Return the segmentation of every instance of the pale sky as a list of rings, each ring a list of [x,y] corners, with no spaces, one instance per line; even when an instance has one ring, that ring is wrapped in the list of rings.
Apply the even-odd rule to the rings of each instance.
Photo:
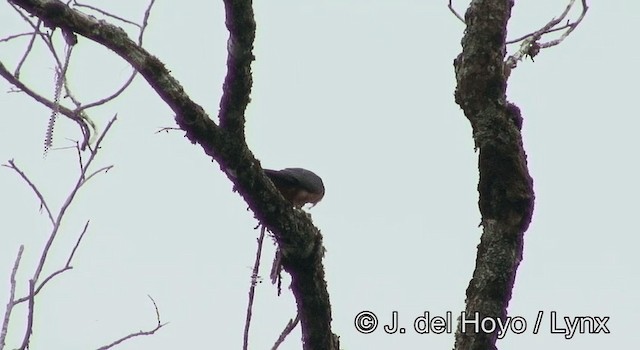
[[[454,334],[415,334],[412,321],[426,311],[437,317],[452,311],[455,319],[464,306],[465,292],[474,267],[481,229],[477,200],[477,160],[469,124],[454,100],[453,58],[461,51],[462,24],[448,12],[445,1],[255,1],[257,27],[252,100],[247,111],[247,142],[265,168],[305,167],[322,176],[327,190],[324,200],[309,212],[324,236],[326,277],[332,305],[333,327],[344,349],[452,349]],[[113,170],[90,181],[71,207],[44,271],[51,273],[63,265],[86,220],[92,221],[73,263],[74,268],[53,281],[39,294],[31,349],[93,349],[134,331],[153,328],[156,316],[147,294],[156,300],[165,326],[156,335],[131,340],[117,349],[241,348],[247,296],[258,233],[253,215],[216,164],[178,131],[156,134],[158,128],[175,126],[171,111],[141,77],[117,101],[91,111],[90,116],[102,129],[115,113],[119,117],[105,141],[94,166],[114,165]],[[522,61],[509,80],[508,99],[520,107],[524,120],[523,135],[536,194],[535,209],[508,314],[524,318],[528,327],[523,334],[510,333],[496,345],[501,349],[593,349],[629,347],[636,338],[640,286],[637,218],[639,193],[637,83],[640,78],[640,49],[636,43],[640,9],[639,2],[590,1],[590,11],[580,27],[561,45],[541,52],[534,62]],[[164,62],[192,98],[216,118],[226,66],[226,33],[222,1],[191,1],[187,7],[176,1],[157,1],[145,39],[145,48]],[[56,212],[79,174],[73,150],[54,150],[43,160],[42,151],[49,111],[23,94],[6,93],[12,86],[1,81],[0,164],[12,159],[32,178]],[[50,228],[35,196],[14,171],[0,167],[0,305],[7,305],[10,271],[20,244],[26,245],[18,278],[18,296],[23,296]],[[117,55],[81,37],[70,67],[70,85],[85,104],[112,92],[127,78],[131,70]],[[267,279],[275,247],[266,239],[251,331],[250,349],[269,349],[289,319],[295,317],[295,304],[285,276],[281,298]],[[536,29],[564,10],[566,1],[522,0],[514,7],[509,36],[516,37]],[[20,78],[45,96],[53,97],[54,65],[40,45],[28,60]],[[562,328],[565,316],[609,317],[609,334],[576,334],[571,340],[550,331],[550,312],[555,311]],[[6,2],[0,5],[0,38],[29,30]],[[135,0],[118,5],[91,2],[131,20],[141,20],[147,2]],[[76,124],[61,116],[56,125],[54,147],[64,147],[80,137]],[[28,41],[24,39],[0,44],[0,60],[12,71]],[[354,317],[364,309],[378,314],[382,325],[372,334],[359,334],[354,327]],[[6,348],[18,347],[24,323],[24,305],[16,309]],[[390,322],[392,311],[398,311],[405,334],[385,334],[381,326]],[[301,349],[299,327],[280,349]],[[540,331],[533,335],[533,325],[539,310],[545,313]],[[135,27],[119,24],[136,38]],[[467,2],[457,2],[456,7],[463,13]]]

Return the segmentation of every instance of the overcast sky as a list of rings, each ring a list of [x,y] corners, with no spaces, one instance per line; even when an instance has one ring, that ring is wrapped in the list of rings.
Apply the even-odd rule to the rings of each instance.
[[[305,167],[322,176],[327,190],[324,200],[309,212],[324,235],[326,276],[332,304],[333,326],[344,349],[450,349],[454,334],[415,334],[412,321],[426,311],[437,317],[453,311],[453,323],[464,306],[465,291],[472,273],[481,230],[477,199],[477,160],[469,124],[453,99],[455,83],[452,61],[459,52],[464,25],[448,12],[445,1],[255,1],[257,27],[252,99],[247,111],[247,140],[253,152],[267,168]],[[154,297],[166,326],[155,335],[128,341],[118,349],[240,348],[257,233],[254,217],[218,166],[179,132],[155,133],[161,127],[175,127],[172,112],[139,77],[117,101],[91,111],[90,116],[102,129],[115,113],[119,118],[106,138],[95,166],[115,165],[111,172],[95,178],[82,190],[67,215],[44,271],[51,273],[63,265],[86,220],[92,221],[73,263],[74,269],[55,279],[38,297],[32,349],[92,349],[155,324],[155,312],[146,295]],[[522,110],[524,143],[536,192],[535,209],[508,314],[528,321],[524,334],[509,334],[497,343],[500,349],[595,349],[628,347],[637,336],[637,316],[640,312],[638,238],[639,187],[637,87],[640,76],[640,48],[636,45],[640,10],[639,2],[593,1],[585,21],[564,43],[520,64],[509,79],[508,98]],[[194,100],[216,118],[226,66],[226,32],[222,1],[156,2],[145,39],[145,48],[162,60]],[[39,187],[51,206],[57,211],[79,174],[74,150],[54,150],[43,160],[42,150],[49,111],[22,94],[6,93],[12,86],[1,81],[0,163],[13,159]],[[50,229],[30,188],[10,169],[0,168],[0,300],[4,306],[8,297],[10,271],[20,244],[25,244],[17,292],[22,297]],[[68,76],[78,98],[86,103],[111,93],[130,75],[130,67],[110,51],[80,37]],[[295,301],[286,287],[281,298],[267,279],[275,247],[266,239],[251,332],[251,349],[269,349],[288,320],[295,316]],[[566,1],[516,1],[508,33],[513,38],[538,28],[563,11]],[[54,66],[40,43],[22,70],[22,79],[46,96],[53,96]],[[550,332],[550,312],[555,311],[561,328],[566,316],[608,317],[609,334],[577,334],[571,339]],[[383,325],[389,323],[396,310],[407,334],[385,334],[381,326],[372,334],[359,334],[354,327],[354,317],[363,310],[375,312]],[[6,2],[0,5],[0,38],[29,30]],[[119,4],[92,3],[132,20],[141,20],[147,2],[137,0]],[[75,123],[60,116],[54,136],[54,147],[62,148],[81,137]],[[0,60],[12,70],[27,45],[27,38],[0,44]],[[24,323],[24,306],[16,309],[7,348],[17,347]],[[299,327],[281,349],[301,349]],[[537,312],[545,312],[540,332],[532,334]],[[136,38],[135,27],[119,24]],[[467,2],[454,3],[463,13]]]

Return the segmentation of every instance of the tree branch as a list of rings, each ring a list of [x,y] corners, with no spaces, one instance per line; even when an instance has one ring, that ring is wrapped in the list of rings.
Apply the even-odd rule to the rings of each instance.
[[[305,213],[294,209],[279,193],[263,172],[259,162],[248,148],[243,135],[244,112],[249,99],[251,83],[250,63],[253,59],[252,51],[254,32],[253,11],[249,0],[225,0],[226,22],[230,32],[228,44],[227,75],[220,104],[220,126],[211,120],[200,105],[191,100],[177,80],[173,78],[160,60],[132,41],[122,29],[77,11],[56,0],[9,0],[43,21],[44,25],[66,29],[105,46],[120,56],[132,65],[176,114],[175,120],[191,142],[199,144],[205,152],[217,161],[256,216],[274,235],[283,254],[283,268],[292,275],[292,289],[299,308],[305,349],[337,349],[337,337],[331,331],[331,311],[322,262],[323,251],[322,236]]]
[[[565,9],[557,18],[553,18],[541,28],[536,31],[506,42],[506,44],[516,43],[522,41],[520,48],[517,52],[507,58],[505,62],[506,66],[510,69],[516,68],[519,61],[521,61],[524,57],[529,56],[533,59],[541,49],[548,48],[560,44],[583,20],[589,8],[586,0],[581,0],[582,9],[579,18],[571,23],[568,19],[566,24],[559,27],[555,27],[559,24],[567,17],[576,0],[570,0]],[[541,43],[539,42],[545,35],[566,29],[566,31],[557,39]]]
[[[220,126],[236,136],[244,140],[244,112],[248,104],[252,83],[251,68],[250,64],[255,59],[252,52],[256,26],[252,6],[252,2],[248,0],[243,1],[225,0],[226,25],[230,35],[227,44],[228,53],[227,62],[227,72],[223,86],[223,97],[220,102]]]
[[[8,165],[4,163],[2,166],[12,169],[17,172],[20,176],[29,186],[34,192],[40,201],[40,205],[41,209],[44,208],[52,225],[55,226],[55,220],[51,211],[44,197],[41,193],[37,187],[27,176],[15,163],[16,162],[12,159],[8,161]]]
[[[289,334],[293,331],[299,322],[299,315],[296,315],[295,319],[290,319],[278,338],[272,347],[271,350],[277,350],[277,349],[284,341]]]
[[[6,307],[5,312],[3,319],[2,326],[0,333],[0,349],[4,349],[9,324],[13,308],[16,304],[15,299],[16,281],[16,277],[19,266],[24,249],[24,245],[21,245],[20,247],[11,272],[10,281],[10,285],[9,300]]]
[[[483,231],[477,253],[475,270],[466,292],[466,317],[491,318],[505,320],[518,265],[522,258],[523,238],[531,220],[534,202],[533,181],[529,174],[520,131],[521,119],[518,108],[506,100],[507,75],[503,67],[503,60],[506,53],[506,29],[514,0],[474,0],[466,12],[467,26],[462,42],[462,52],[454,62],[457,85],[455,97],[471,124],[476,148],[480,150],[478,162],[480,177],[478,188]],[[494,349],[498,333],[474,333],[470,326],[462,331],[457,327],[455,350]]]
[[[28,95],[36,101],[51,109],[57,108],[59,112],[77,123],[80,127],[85,137],[84,145],[88,144],[90,132],[88,127],[81,116],[81,114],[61,105],[57,105],[52,101],[51,101],[32,90],[19,80],[17,76],[8,71],[4,65],[0,61],[0,75],[20,90]]]
[[[107,345],[98,348],[98,350],[105,350],[110,349],[132,338],[142,336],[151,335],[157,332],[157,331],[168,323],[161,323],[160,313],[157,305],[154,299],[150,296],[148,296],[152,302],[154,306],[157,321],[156,325],[153,329],[146,331],[141,331],[129,334],[123,337],[118,339]]]
[[[257,239],[257,246],[256,255],[252,272],[251,279],[251,283],[248,296],[248,303],[246,313],[245,325],[244,329],[243,338],[243,350],[248,350],[249,332],[251,319],[256,285],[258,283],[259,275],[259,271],[261,256],[266,228],[261,225],[260,228],[260,233]]]

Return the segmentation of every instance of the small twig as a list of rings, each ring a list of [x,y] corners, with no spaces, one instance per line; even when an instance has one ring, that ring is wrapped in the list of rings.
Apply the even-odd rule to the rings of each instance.
[[[0,42],[7,42],[14,39],[24,36],[33,36],[34,34],[34,32],[27,32],[25,33],[11,35],[7,37],[0,39]]]
[[[125,82],[117,91],[106,97],[77,108],[75,112],[80,112],[97,106],[102,105],[116,98],[126,90],[134,80],[138,73],[138,71],[134,69],[130,76]],[[138,45],[142,47],[143,38],[148,25],[148,20],[150,16],[152,7],[156,0],[151,0],[145,12],[143,19],[143,24],[139,25],[132,22],[130,23],[135,25],[140,28],[140,31],[138,39]],[[84,7],[95,9],[88,5],[79,4],[74,0],[74,3],[79,6]],[[104,13],[102,14],[113,16],[111,14]],[[102,10],[96,9],[97,12]]]
[[[96,101],[87,104],[83,106],[79,107],[74,111],[78,112],[83,111],[94,107],[102,105],[116,98],[126,90],[130,85],[136,77],[138,72],[134,70],[127,80],[117,91],[106,97]]]
[[[506,44],[513,44],[533,36],[539,38],[543,35],[547,33],[551,32],[552,28],[564,20],[573,6],[576,0],[569,0],[569,2],[565,9],[558,18],[553,18],[546,24],[541,28],[533,32],[527,34],[515,39],[506,41]]]
[[[99,8],[89,5],[78,3],[78,2],[74,0],[73,3],[74,6],[87,8],[102,14],[128,24],[138,27],[140,27],[140,25],[132,21],[131,21],[110,13]]]
[[[102,172],[106,173],[115,166],[111,165],[110,165],[101,168],[95,171],[88,175],[85,179],[81,184],[82,186],[94,176]]]
[[[37,196],[40,202],[40,208],[44,208],[49,218],[52,225],[55,225],[55,220],[51,211],[44,197],[41,193],[37,187],[27,176],[15,163],[16,162],[12,159],[8,161],[8,165],[4,163],[2,166],[10,168],[17,172],[20,176],[29,186]]]
[[[76,108],[76,111],[80,108],[82,107],[82,103],[76,98],[69,85],[69,80],[65,77],[63,80],[63,86],[65,90],[65,98],[69,98]]]
[[[117,116],[114,116],[96,142],[95,149],[90,148],[90,155],[84,167],[84,171],[82,171],[74,187],[61,207],[56,219],[54,227],[44,248],[39,262],[33,277],[33,280],[37,281],[44,266],[48,253],[60,227],[60,224],[65,213],[75,197],[85,179],[87,170],[95,158],[101,143],[113,124],[117,120]]]
[[[80,146],[77,141],[75,147],[76,148],[77,156],[78,161],[79,165],[80,172],[83,173],[84,171],[84,166],[82,156],[82,151]]]
[[[21,245],[14,263],[10,278],[10,287],[9,300],[6,307],[5,314],[3,319],[2,328],[0,332],[0,349],[4,349],[11,314],[14,306],[16,305],[14,301],[15,296],[16,282],[16,277],[19,266],[24,249],[24,245]]]
[[[142,46],[143,38],[143,36],[148,25],[148,19],[150,18],[151,10],[155,2],[155,0],[151,0],[145,12],[143,17],[143,21],[138,39],[138,43],[141,47]]]
[[[41,32],[40,29],[42,22],[40,19],[35,24],[31,21],[30,17],[23,13],[21,9],[14,4],[10,2],[10,4],[19,14],[23,19],[25,21],[31,26],[34,31],[34,36],[39,36],[48,48],[52,55],[56,61],[58,68],[62,67],[62,63],[58,56],[54,46],[51,38],[52,34],[51,33],[47,34]],[[14,74],[17,77],[19,77],[20,68],[22,64],[20,63]],[[24,59],[26,59],[29,50],[26,50]]]
[[[45,278],[37,287],[34,292],[34,297],[39,294],[39,293],[44,287],[47,283],[58,275],[73,268],[71,265],[72,260],[84,236],[88,229],[89,221],[87,221],[70,255],[69,256],[67,261],[64,267],[54,272]],[[29,296],[15,300],[15,304],[21,303],[27,300]]]
[[[566,32],[562,34],[560,38],[541,44],[541,48],[545,48],[557,45],[559,44],[579,25],[586,15],[589,8],[587,4],[586,0],[582,0],[582,10],[581,14],[578,19],[574,22],[566,25],[561,29],[568,28]]]
[[[251,277],[251,285],[249,290],[248,301],[244,331],[243,338],[243,350],[248,350],[249,331],[252,313],[252,309],[254,300],[255,293],[255,289],[257,282],[259,270],[261,255],[266,228],[265,226],[261,226],[260,232],[259,236],[257,240],[257,248],[255,260],[253,269]]]
[[[283,343],[286,338],[295,328],[299,322],[300,316],[299,318],[299,314],[297,314],[295,318],[296,319],[290,319],[271,349],[271,350],[275,350]]]
[[[39,27],[42,21],[38,21],[37,26],[33,29],[36,31],[34,31],[32,36],[27,45],[27,47],[23,55],[16,66],[14,73],[15,76],[18,77],[20,76],[20,71],[22,67],[26,61],[27,58],[31,52],[36,39],[39,33]]]
[[[70,254],[65,266],[70,267],[71,267],[71,263],[74,256],[83,238],[87,231],[90,222],[88,219],[80,235],[77,240],[75,245]]]
[[[150,296],[148,296],[151,300],[154,306],[156,314],[157,319],[157,323],[155,327],[151,330],[147,331],[141,331],[134,333],[129,334],[115,341],[108,345],[98,348],[98,350],[106,350],[111,348],[129,339],[140,336],[151,335],[157,331],[168,323],[161,323],[160,313],[157,305],[154,299]]]
[[[165,131],[163,132],[176,131],[180,131],[183,129],[176,127],[165,127],[161,128],[155,132],[156,134]]]
[[[454,9],[452,4],[452,0],[449,0],[448,5],[449,10],[451,11],[453,15],[457,17],[463,24],[467,24],[466,23],[463,17]]]

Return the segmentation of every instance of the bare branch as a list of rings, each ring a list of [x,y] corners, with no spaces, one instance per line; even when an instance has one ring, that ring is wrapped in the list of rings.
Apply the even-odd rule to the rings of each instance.
[[[448,5],[449,10],[451,11],[453,15],[457,17],[463,24],[466,24],[464,18],[454,9],[452,4],[452,0],[449,0]]]
[[[12,159],[8,161],[8,165],[3,163],[3,166],[10,168],[17,172],[21,177],[31,188],[39,199],[41,208],[44,208],[53,226],[55,226],[55,220],[51,211],[43,196],[37,187],[27,176],[15,163],[16,162]]]
[[[297,314],[295,318],[296,319],[290,319],[271,349],[272,350],[277,350],[278,347],[283,343],[286,338],[295,328],[299,322],[300,318],[298,314]]]
[[[13,74],[17,77],[19,77],[21,68],[26,60],[32,49],[34,43],[37,36],[42,34],[39,29],[42,22],[42,20],[38,18],[37,25],[33,23],[30,18],[25,15],[20,8],[11,3],[10,4],[13,8],[22,18],[26,22],[32,27],[33,31],[33,35],[29,42],[25,51],[22,57],[19,61]]]
[[[74,0],[73,3],[74,6],[87,8],[109,17],[113,18],[122,22],[125,23],[135,26],[139,28],[141,27],[140,25],[134,22],[113,14],[111,13],[96,7],[90,5],[82,4]]]
[[[253,301],[254,303],[255,288],[257,283],[262,250],[263,244],[266,228],[265,226],[261,226],[259,237],[257,239],[257,250],[252,273],[251,278],[251,283],[249,291],[248,300],[243,338],[243,350],[248,350],[249,331],[252,313]]]
[[[83,238],[87,231],[90,222],[88,219],[79,237],[70,254],[65,266],[66,266],[70,267],[73,258]]]
[[[77,108],[76,111],[81,111],[97,106],[104,104],[116,98],[126,90],[134,80],[138,73],[138,71],[134,68],[132,73],[127,80],[117,91],[110,95],[106,97]],[[96,9],[88,5],[82,5],[78,3],[74,0],[75,5],[91,8],[104,14],[126,22],[134,25],[140,28],[140,32],[138,38],[138,45],[142,47],[143,39],[144,35],[148,25],[148,20],[150,16],[152,7],[156,0],[151,0],[146,10],[143,18],[142,25],[137,24],[132,22],[128,22],[113,15],[104,12],[100,12],[103,10]]]
[[[72,260],[84,236],[88,229],[89,221],[87,221],[79,237],[76,242],[76,243],[69,256],[65,266],[46,277],[38,286],[35,290],[34,297],[39,294],[39,293],[44,287],[47,283],[58,275],[73,268],[71,265]],[[27,300],[29,296],[16,300],[16,305]]]
[[[530,33],[516,39],[506,41],[506,44],[516,43],[529,37],[534,36],[540,37],[545,34],[550,32],[551,29],[564,20],[573,6],[576,0],[569,0],[569,2],[565,9],[558,18],[553,18],[546,24],[541,28],[536,31]]]
[[[561,36],[560,38],[541,44],[541,48],[546,48],[560,44],[575,28],[579,25],[586,15],[589,7],[588,6],[586,0],[582,0],[582,11],[579,17],[576,21],[572,23],[568,23],[564,26],[558,29],[569,28]]]
[[[95,171],[88,175],[85,179],[81,184],[82,186],[94,176],[102,172],[106,173],[115,166],[111,165],[110,165],[101,168]]]
[[[29,292],[27,300],[28,302],[27,325],[25,329],[25,334],[21,345],[19,350],[24,350],[28,348],[29,344],[30,338],[33,332],[33,325],[35,302],[35,282],[33,279],[29,281]]]
[[[0,332],[0,349],[4,349],[6,337],[8,330],[9,323],[11,315],[13,308],[16,304],[14,300],[15,296],[16,282],[16,276],[24,249],[24,245],[21,245],[14,263],[10,278],[10,287],[9,300],[6,307],[5,314],[3,319],[2,328]]]
[[[147,331],[141,331],[129,334],[105,346],[98,348],[98,350],[106,350],[111,348],[129,339],[140,336],[152,335],[156,332],[168,323],[161,323],[161,320],[159,310],[155,301],[151,296],[148,296],[151,300],[154,306],[156,314],[157,319],[157,323],[155,327],[151,330]]]
[[[155,2],[155,0],[151,0],[144,14],[143,21],[140,32],[138,40],[138,43],[141,47],[143,43],[143,36],[148,25],[148,21],[151,13],[151,10]]]
[[[8,36],[4,38],[0,39],[0,42],[8,42],[14,39],[25,36],[33,36],[34,34],[34,32],[25,32],[27,33],[22,33]]]
[[[51,109],[55,108],[55,103],[51,101],[32,90],[19,80],[17,76],[8,71],[4,65],[0,61],[0,76],[4,77],[7,81],[17,87],[21,91],[32,97],[36,101]],[[81,128],[84,138],[83,144],[82,149],[88,144],[90,135],[90,130],[81,113],[77,113],[59,104],[58,108],[59,112],[77,123]]]
[[[568,15],[575,3],[575,0],[569,0],[569,3],[559,17],[554,18],[541,28],[536,31],[506,42],[506,44],[512,44],[522,41],[520,48],[517,52],[507,58],[505,65],[510,69],[516,68],[518,62],[522,60],[525,56],[529,56],[533,59],[538,53],[542,49],[554,46],[560,44],[583,20],[589,8],[586,0],[581,0],[582,10],[578,19],[573,22],[567,21],[566,24],[557,27]],[[539,42],[545,35],[562,30],[567,30],[557,39],[542,43]]]
[[[176,122],[185,132],[188,140],[201,146],[205,153],[217,161],[259,220],[275,233],[278,244],[283,253],[283,269],[292,275],[291,289],[298,305],[304,349],[339,349],[339,339],[331,330],[331,309],[322,262],[324,251],[321,234],[309,217],[292,209],[265,175],[246,142],[244,132],[244,115],[252,86],[251,69],[253,42],[255,35],[255,21],[250,1],[224,0],[226,18],[225,22],[230,33],[227,43],[227,69],[219,111],[220,126],[214,122],[205,111],[186,94],[184,89],[160,60],[138,45],[119,27],[83,14],[56,1],[28,0],[11,0],[29,13],[43,19],[47,26],[65,28],[107,47],[134,66],[150,85],[174,112]]]
[[[182,129],[177,127],[163,127],[161,128],[155,132],[156,134],[162,132],[166,132],[168,133],[170,131],[182,131]]]
[[[33,276],[32,281],[37,282],[47,259],[48,253],[57,235],[63,217],[82,185],[92,177],[98,173],[108,171],[112,166],[103,167],[87,176],[87,172],[97,153],[106,134],[118,117],[114,116],[98,139],[95,148],[90,148],[91,152],[88,160],[80,166],[81,170],[79,177],[73,189],[61,207],[59,212],[55,220],[51,215],[53,228],[40,256],[39,262]],[[70,263],[88,227],[89,222],[87,222],[73,249],[66,265],[45,278],[34,291],[34,295],[30,294],[17,300],[16,304],[32,299],[51,279],[64,272],[71,269]],[[10,166],[18,171],[29,184],[32,184],[21,171],[15,167],[13,160],[9,161]],[[38,196],[43,202],[44,199],[38,190]],[[48,206],[43,204],[49,214]],[[35,186],[31,187],[36,190]]]
[[[10,82],[39,102],[44,104],[52,110],[47,136],[45,139],[45,153],[51,145],[51,128],[58,112],[63,114],[77,122],[80,126],[85,139],[82,145],[83,150],[89,142],[91,133],[87,123],[96,131],[95,125],[83,112],[90,108],[105,104],[121,95],[130,85],[136,77],[138,72],[134,69],[130,76],[127,79],[115,92],[106,97],[87,104],[83,106],[75,97],[70,88],[66,76],[66,69],[68,66],[70,52],[67,52],[67,58],[62,62],[58,56],[52,41],[52,35],[40,32],[41,21],[40,19],[36,25],[14,4],[10,2],[11,5],[34,30],[32,38],[27,49],[14,74],[7,72],[1,75]],[[66,94],[76,106],[76,110],[72,110],[60,106],[58,98],[53,101],[50,101],[27,88],[26,86],[18,81],[20,69],[32,49],[36,36],[40,36],[56,61],[59,71],[63,72],[61,78]],[[136,26],[141,29],[137,40],[141,46],[151,12],[155,0],[151,0],[144,14],[142,25],[138,24],[89,5],[82,4],[74,1],[75,6],[89,8],[108,16]],[[59,87],[59,79],[55,86]],[[67,33],[63,31],[63,35]],[[0,68],[4,69],[4,65]]]
[[[98,106],[102,105],[116,98],[126,90],[130,85],[136,77],[138,72],[134,70],[125,83],[116,91],[112,94],[106,97],[96,101],[87,104],[76,109],[76,111],[81,111]]]
[[[74,187],[61,207],[59,212],[54,222],[52,231],[41,254],[40,259],[35,272],[34,273],[32,281],[36,282],[39,278],[47,258],[50,249],[57,235],[63,217],[75,197],[86,177],[86,173],[94,159],[105,136],[118,117],[114,116],[98,139],[96,143],[95,149],[91,149],[89,158],[84,166]],[[80,238],[81,239],[84,234],[83,232]],[[29,296],[32,297],[31,293]]]

